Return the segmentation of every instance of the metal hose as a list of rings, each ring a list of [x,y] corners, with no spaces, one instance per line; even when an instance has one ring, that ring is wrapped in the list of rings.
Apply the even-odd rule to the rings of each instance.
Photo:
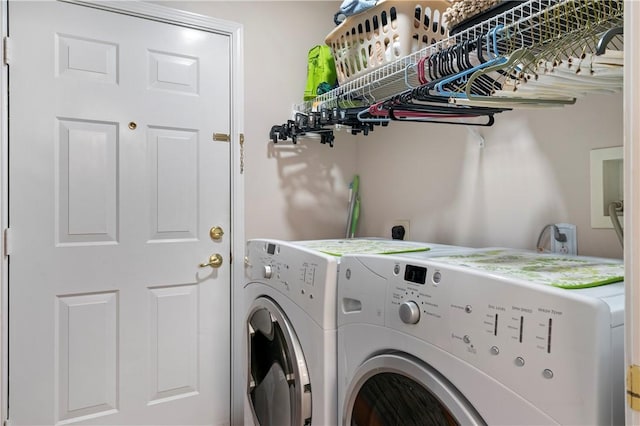
[[[614,201],[609,204],[608,207],[609,216],[621,244],[624,248],[623,230],[618,217],[618,212],[623,212],[624,210],[622,201]]]

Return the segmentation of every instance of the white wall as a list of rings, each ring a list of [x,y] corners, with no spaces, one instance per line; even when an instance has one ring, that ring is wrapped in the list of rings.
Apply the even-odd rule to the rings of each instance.
[[[485,148],[480,148],[478,138],[463,126],[407,123],[394,123],[358,140],[358,170],[361,176],[362,206],[360,234],[368,236],[387,236],[394,219],[410,219],[410,238],[417,240],[472,246],[505,246],[534,249],[539,232],[546,223],[566,222],[577,224],[578,254],[622,258],[622,249],[612,229],[590,229],[590,168],[589,153],[591,149],[623,145],[622,94],[610,95],[593,95],[578,101],[575,105],[562,108],[513,111],[497,114],[494,127],[476,129],[485,137]]]
[[[579,254],[622,257],[622,249],[612,229],[590,229],[589,153],[590,149],[622,145],[622,98],[620,94],[590,96],[564,108],[516,111],[497,114],[494,127],[478,129],[485,139],[485,147],[480,149],[477,137],[461,126],[405,123],[393,123],[387,128],[378,128],[367,137],[336,133],[336,148],[330,148],[310,138],[293,147],[290,142],[273,145],[268,138],[269,127],[289,119],[292,104],[300,102],[306,80],[306,54],[309,48],[320,43],[333,28],[332,17],[341,1],[162,1],[161,4],[244,24],[245,37],[246,147],[245,160],[246,238],[269,237],[288,239],[342,237],[346,220],[348,184],[356,170],[361,175],[362,209],[359,236],[388,236],[394,219],[410,219],[410,237],[417,240],[473,246],[504,246],[534,248],[540,230],[547,223],[569,222],[577,225]]]
[[[355,171],[356,143],[351,140],[339,141],[334,148],[322,145],[316,140],[301,141],[296,147],[290,141],[272,145],[268,135],[272,125],[281,124],[290,118],[293,104],[301,103],[306,81],[307,51],[316,44],[323,44],[325,36],[334,28],[333,17],[342,1],[162,1],[157,3],[167,6],[240,23],[244,25],[245,103],[245,176],[246,238],[265,237],[292,239],[340,237],[344,235],[348,203],[348,185]]]

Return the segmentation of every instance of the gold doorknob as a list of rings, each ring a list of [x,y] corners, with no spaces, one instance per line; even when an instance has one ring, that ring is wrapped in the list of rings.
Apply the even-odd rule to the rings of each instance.
[[[223,259],[221,255],[216,253],[210,256],[209,259],[208,263],[202,263],[198,266],[203,267],[205,267],[209,266],[213,268],[218,268],[222,265],[223,261]]]
[[[224,232],[222,228],[218,226],[215,226],[210,229],[210,238],[215,241],[220,240],[224,234]]]

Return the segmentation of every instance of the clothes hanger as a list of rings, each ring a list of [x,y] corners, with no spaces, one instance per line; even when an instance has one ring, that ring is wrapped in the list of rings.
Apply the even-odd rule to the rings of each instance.
[[[389,117],[395,121],[402,121],[426,123],[443,124],[468,125],[487,127],[493,125],[495,121],[493,113],[478,115],[473,114],[455,113],[442,114],[432,113],[433,114],[425,113],[418,117],[414,117],[408,118],[406,114],[406,110],[393,108],[389,108]],[[487,122],[470,121],[474,118],[486,118]],[[462,118],[467,118],[469,121],[461,121]]]
[[[454,47],[454,53],[456,57],[458,73],[460,72],[471,69],[480,64],[473,64],[470,59],[470,52],[476,50],[472,40],[467,40],[461,43],[460,43]],[[494,89],[496,81],[488,76],[482,76],[477,82],[477,86],[475,90],[479,93],[486,94],[490,94]],[[453,91],[460,91],[466,82],[464,78],[451,84],[449,88]]]
[[[359,122],[379,124],[391,122],[389,118],[383,118],[389,114],[383,112],[381,103],[378,103],[363,109],[357,113],[357,118]]]
[[[575,103],[576,98],[549,98],[523,97],[489,96],[479,96],[472,93],[470,89],[475,79],[479,77],[482,73],[494,71],[501,68],[509,68],[515,65],[522,59],[535,61],[535,57],[529,52],[527,48],[520,48],[513,52],[505,62],[487,67],[479,70],[475,72],[469,77],[469,81],[467,85],[466,98],[470,101],[495,102],[502,102],[510,105],[519,103],[528,104],[534,103],[541,104],[552,105],[557,104],[562,105]]]
[[[527,54],[527,50],[518,49],[510,55],[510,60],[502,65],[504,67],[509,67],[512,73],[516,72],[518,76],[516,77],[512,75],[507,81],[512,83],[513,91],[517,90],[519,82],[525,84],[530,77],[524,71],[533,64],[539,63],[534,56]],[[499,71],[500,69],[497,65],[490,68],[478,71],[469,80],[466,92],[469,101],[478,101],[487,102],[500,101],[504,100],[510,103],[517,102],[541,102],[540,96],[534,96],[525,98],[516,96],[512,93],[501,91],[496,91],[500,96],[494,96],[493,99],[476,97],[476,94],[469,90],[473,84],[474,80],[483,74],[495,70]],[[538,33],[540,39],[552,39],[552,35],[557,31],[556,26],[552,22],[558,22],[549,18],[549,11],[545,10],[546,17],[545,21],[549,25],[540,26]],[[561,99],[559,103],[575,102],[575,99]],[[549,100],[548,92],[543,102],[558,102],[558,100]],[[521,31],[521,45],[525,44],[524,39],[524,35]],[[502,38],[513,41],[515,38],[512,36]],[[559,14],[557,7],[555,14]],[[552,94],[557,97],[557,93]]]
[[[409,75],[408,71],[411,69],[415,69],[415,71],[418,76],[419,84],[423,84],[421,83],[420,82],[420,78],[418,68],[418,64],[414,63],[409,63],[404,69],[404,82],[406,87],[411,89],[417,87],[412,85],[409,81]]]
[[[457,119],[465,117],[479,117],[497,113],[507,110],[507,109],[493,105],[489,107],[461,106],[453,106],[448,104],[447,99],[439,96],[424,96],[423,88],[415,89],[396,96],[382,103],[382,107],[388,111],[388,115],[390,119],[398,121],[418,121],[423,122],[426,120],[432,122],[435,117],[441,121],[454,118]],[[477,124],[477,122],[469,123],[462,122],[458,120],[457,124]],[[415,96],[416,92],[422,93],[421,98],[417,99]]]
[[[507,58],[498,54],[496,41],[497,33],[502,27],[501,24],[490,31],[487,36],[493,40],[494,53],[495,57],[474,67],[461,72],[438,82],[434,87],[436,94],[446,97],[466,97],[465,91],[455,92],[447,89],[445,86],[450,83],[457,81],[465,86],[466,86],[466,91],[470,91],[470,85],[468,81],[468,76],[486,68],[497,66],[507,62]],[[490,48],[488,44],[486,48]]]
[[[486,46],[488,55],[493,57],[486,60],[482,57],[481,63],[475,66],[465,69],[460,72],[437,83],[434,88],[437,95],[448,97],[465,97],[465,87],[469,90],[468,76],[477,71],[491,66],[506,62],[508,60],[499,54],[497,37],[499,32],[501,32],[504,27],[501,23],[486,34]],[[485,74],[482,78],[478,79],[473,90],[477,93],[486,96],[490,95],[495,88],[496,84],[496,80]],[[481,40],[477,40],[478,46],[482,46]],[[451,90],[453,86],[456,90]],[[451,83],[456,83],[452,86],[451,87]]]
[[[621,67],[609,66],[600,67],[594,63],[593,55],[587,52],[593,51],[599,42],[596,29],[600,21],[605,14],[599,5],[589,9],[589,13],[572,9],[565,5],[564,15],[572,14],[577,15],[582,23],[582,28],[569,34],[561,39],[554,40],[540,55],[543,59],[532,66],[525,67],[527,72],[531,72],[536,76],[529,85],[520,87],[520,93],[537,92],[546,96],[571,96],[578,97],[590,92],[602,92],[609,93],[617,91],[621,88],[622,82]],[[507,82],[507,86],[511,86],[511,82]],[[611,31],[612,36],[616,31]]]

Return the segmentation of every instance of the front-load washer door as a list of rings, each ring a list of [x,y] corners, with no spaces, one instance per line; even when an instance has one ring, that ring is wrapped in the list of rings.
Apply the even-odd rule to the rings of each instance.
[[[486,425],[477,412],[460,392],[435,370],[424,363],[404,355],[386,354],[370,358],[358,368],[346,394],[343,416],[343,425],[371,426],[386,425],[421,426],[426,425],[448,426],[457,425]]]
[[[290,322],[284,312],[268,297],[260,297],[254,301],[247,318],[248,352],[248,397],[255,423],[264,426],[302,426],[311,424],[311,386],[307,366],[301,346]]]

